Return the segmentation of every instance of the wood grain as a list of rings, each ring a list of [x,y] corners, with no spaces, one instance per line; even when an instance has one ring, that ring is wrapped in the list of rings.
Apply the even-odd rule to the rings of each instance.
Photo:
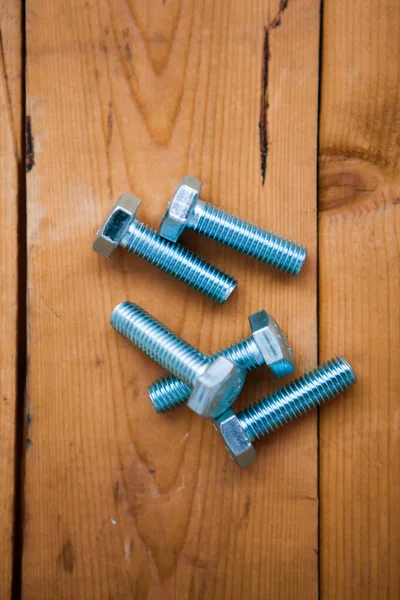
[[[1,105],[8,109],[5,118],[12,135],[13,145],[16,149],[18,158],[21,156],[21,122],[22,84],[21,80],[22,62],[21,56],[22,48],[22,23],[21,4],[15,0],[0,0],[0,31],[1,33],[0,44],[2,75],[5,87],[4,94],[5,101]]]
[[[316,418],[313,414],[259,444],[259,462],[243,473],[231,462],[210,424],[191,414],[185,407],[166,417],[153,414],[146,388],[162,370],[113,332],[107,321],[115,303],[133,299],[206,353],[248,334],[247,315],[263,307],[271,312],[287,331],[297,359],[297,373],[316,365],[316,142],[318,75],[319,2],[315,0],[291,2],[128,1],[117,3],[98,1],[27,0],[27,108],[34,140],[34,165],[28,175],[29,231],[29,332],[31,441],[26,460],[23,598],[35,598],[267,598],[317,598],[317,467]],[[144,200],[138,216],[156,228],[176,181],[187,172],[204,180],[204,198],[301,243],[310,250],[306,268],[296,280],[187,232],[185,243],[239,278],[239,287],[226,306],[219,307],[121,250],[107,262],[91,251],[93,235],[115,198],[128,189]],[[245,405],[276,386],[264,371],[250,378],[239,404]],[[265,140],[269,146],[264,170]]]
[[[320,207],[319,252],[320,360],[342,352],[354,366],[359,381],[353,390],[322,410],[320,426],[321,568],[321,591],[323,599],[400,598],[400,490],[399,351],[400,312],[399,307],[399,239],[400,179],[399,175],[400,89],[400,6],[398,2],[373,0],[351,2],[327,0],[324,5],[320,146]]]
[[[0,466],[1,477],[0,500],[0,598],[8,598],[11,590],[14,483],[15,421],[16,413],[17,319],[17,294],[18,290],[17,267],[18,195],[18,165],[20,153],[21,118],[20,109],[21,80],[20,75],[21,47],[21,36],[20,11],[19,2],[12,2],[0,2],[0,118],[1,122],[0,135],[0,217],[2,228],[0,243],[1,268],[0,275],[1,294],[0,301]]]

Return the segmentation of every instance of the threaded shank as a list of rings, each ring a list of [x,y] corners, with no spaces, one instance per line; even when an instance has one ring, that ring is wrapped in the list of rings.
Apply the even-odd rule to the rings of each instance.
[[[236,280],[178,244],[174,244],[164,239],[140,221],[134,220],[120,242],[121,246],[131,253],[135,254],[181,281],[221,304],[226,301],[237,285]]]
[[[248,435],[252,441],[259,439],[291,420],[303,414],[344,390],[356,381],[354,373],[348,362],[344,358],[339,357],[317,368],[263,399],[251,405],[236,415]]]
[[[130,302],[125,302],[115,307],[110,318],[110,322],[114,329],[125,337],[163,367],[187,383],[192,386],[198,376],[202,373],[209,362],[208,358],[180,338],[140,307]]]
[[[223,356],[247,371],[252,371],[264,364],[264,360],[253,338],[251,336],[229,346],[224,349],[213,354],[211,358],[216,358],[219,356]]]
[[[154,410],[159,413],[164,413],[187,402],[191,392],[191,388],[181,380],[171,375],[159,379],[149,386],[148,391]]]
[[[189,386],[175,377],[171,376],[167,376],[156,381],[149,388],[149,393],[150,399],[156,412],[166,412],[181,405],[188,400],[191,390]],[[247,371],[253,370],[264,363],[263,359],[252,337],[249,337],[218,352],[213,354],[210,359],[214,359],[222,355]]]
[[[289,240],[256,226],[202,201],[198,201],[195,206],[191,215],[186,224],[187,227],[205,235],[249,256],[257,259],[269,265],[292,275],[298,274],[301,269],[306,257],[306,250],[301,246]]]

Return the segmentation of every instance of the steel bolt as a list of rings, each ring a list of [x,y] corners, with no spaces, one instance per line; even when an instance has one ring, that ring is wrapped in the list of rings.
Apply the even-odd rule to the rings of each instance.
[[[236,287],[237,282],[231,277],[183,247],[169,242],[164,239],[157,233],[141,222],[136,219],[136,213],[141,203],[139,199],[128,193],[120,197],[112,208],[106,220],[96,235],[93,248],[98,253],[108,258],[119,245],[131,253],[138,256],[221,304],[225,302]]]
[[[230,407],[242,389],[245,377],[245,372],[229,360],[221,356],[215,360],[211,360],[179,337],[140,307],[130,302],[125,302],[115,307],[111,315],[110,322],[114,329],[124,336],[154,360],[188,385],[193,389],[187,405],[196,413],[207,418],[216,418]]]
[[[282,377],[292,372],[294,368],[294,363],[292,353],[285,336],[274,318],[265,311],[261,310],[250,315],[249,319],[252,335],[210,356],[210,360],[223,356],[247,371],[252,371],[266,363],[276,377]],[[156,412],[166,412],[186,402],[192,389],[174,376],[169,375],[158,380],[149,387],[149,393],[150,399]]]
[[[343,391],[357,380],[349,363],[342,357],[338,357],[306,374],[277,391],[235,414],[230,408],[213,423],[215,427],[222,437],[229,455],[240,467],[245,467],[256,459],[256,454],[252,442],[263,437],[289,421],[307,412],[318,405]]]
[[[179,183],[168,206],[161,223],[160,230],[161,235],[168,240],[176,242],[183,231],[186,227],[287,273],[293,275],[298,274],[304,263],[307,252],[305,248],[289,240],[254,225],[200,200],[199,198],[202,182],[192,176],[186,175]]]

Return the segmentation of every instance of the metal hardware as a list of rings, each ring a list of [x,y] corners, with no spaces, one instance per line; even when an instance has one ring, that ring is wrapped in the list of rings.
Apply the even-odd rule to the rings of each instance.
[[[106,220],[96,235],[93,248],[96,252],[108,258],[119,245],[131,253],[136,255],[164,271],[221,304],[225,302],[236,287],[237,281],[183,247],[169,242],[164,239],[157,233],[141,222],[136,219],[136,213],[142,201],[128,192],[119,198],[112,208]]]
[[[229,455],[240,467],[246,467],[257,458],[252,442],[266,436],[274,430],[343,391],[355,382],[356,378],[350,364],[342,357],[338,357],[317,368],[285,386],[281,389],[258,401],[236,414],[230,409],[214,421],[214,426],[222,437]]]
[[[293,356],[285,335],[273,317],[264,310],[249,315],[249,319],[252,335],[210,356],[210,360],[223,356],[247,371],[252,371],[265,364],[267,365],[276,377],[282,377],[292,372],[294,368]],[[157,380],[149,388],[150,399],[156,412],[166,412],[185,403],[190,395],[191,390],[189,386],[172,375]]]
[[[287,273],[294,275],[298,274],[304,263],[307,253],[306,249],[290,240],[277,235],[254,225],[200,200],[199,198],[202,182],[187,174],[181,180],[176,188],[162,220],[159,233],[165,238],[176,243],[185,227],[202,234]]]
[[[124,336],[154,360],[188,385],[193,388],[188,404],[193,411],[206,418],[215,418],[229,408],[241,391],[245,377],[245,372],[239,367],[227,359],[221,356],[215,360],[211,360],[179,337],[140,307],[130,302],[125,302],[115,307],[110,318],[110,322],[114,329]]]

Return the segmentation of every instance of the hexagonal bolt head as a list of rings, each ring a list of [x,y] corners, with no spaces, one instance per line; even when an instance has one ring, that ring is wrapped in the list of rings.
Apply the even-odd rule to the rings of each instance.
[[[140,199],[129,193],[125,193],[114,204],[107,218],[97,233],[93,245],[93,250],[107,258],[109,258],[116,248],[132,221],[135,219],[136,213],[141,203]]]
[[[224,357],[219,357],[208,365],[204,372],[199,376],[195,383],[191,394],[187,404],[196,413],[206,418],[216,418],[227,410],[235,400],[240,392],[243,386],[245,378],[245,372],[239,367]]]
[[[294,359],[289,345],[283,332],[273,317],[263,310],[261,310],[249,316],[250,327],[252,332],[253,337],[264,359],[265,363],[270,369],[276,377],[282,377],[294,371]]]
[[[234,462],[240,467],[245,468],[256,459],[256,452],[250,439],[240,423],[232,409],[229,409],[213,422],[215,428],[221,436],[224,442],[226,450]]]
[[[176,187],[172,198],[163,217],[160,228],[160,234],[165,238],[171,241],[176,242],[183,231],[190,213],[199,197],[202,185],[201,181],[189,175],[185,175],[180,181]]]

